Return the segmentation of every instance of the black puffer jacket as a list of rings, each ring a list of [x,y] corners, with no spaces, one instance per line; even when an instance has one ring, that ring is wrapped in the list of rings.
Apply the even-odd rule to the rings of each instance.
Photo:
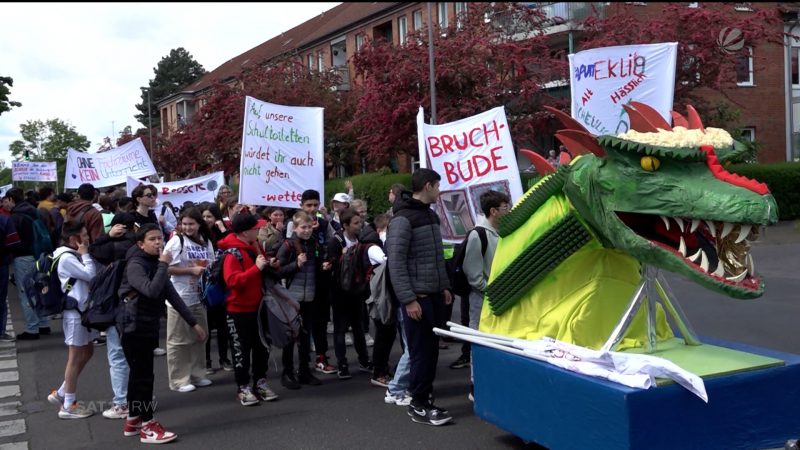
[[[126,255],[127,263],[122,283],[118,292],[121,300],[127,297],[133,292],[138,293],[136,324],[136,329],[130,335],[157,337],[159,333],[160,320],[164,306],[164,300],[168,301],[172,306],[190,326],[194,326],[197,322],[173,286],[167,273],[168,264],[159,261],[159,256],[149,255],[135,245],[128,250]]]
[[[89,247],[89,252],[94,260],[103,265],[108,265],[115,261],[125,259],[127,252],[136,242],[136,237],[133,232],[128,231],[120,237],[114,238],[110,237],[109,234],[104,234],[97,238]]]
[[[404,191],[394,205],[394,215],[389,224],[386,241],[388,267],[394,291],[402,304],[407,304],[415,300],[418,295],[439,294],[450,287],[450,282],[446,271],[439,218],[431,209],[429,205],[413,198],[410,192]]]

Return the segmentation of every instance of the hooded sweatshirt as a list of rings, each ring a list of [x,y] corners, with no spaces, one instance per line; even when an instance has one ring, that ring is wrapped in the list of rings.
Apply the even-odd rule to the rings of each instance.
[[[151,255],[140,249],[138,245],[133,245],[126,254],[127,263],[121,285],[118,292],[120,299],[124,299],[134,292],[138,294],[136,324],[136,328],[132,335],[154,337],[158,336],[164,302],[165,298],[191,327],[198,323],[173,286],[167,273],[167,264],[160,261],[158,255]]]
[[[81,221],[86,227],[90,238],[90,242],[93,242],[104,233],[104,223],[101,213],[93,206],[92,202],[85,200],[77,200],[67,204],[67,219],[72,220],[76,219],[83,213]]]
[[[230,313],[257,313],[262,296],[262,279],[261,272],[255,264],[255,250],[253,246],[243,241],[232,233],[218,242],[219,250],[238,249],[242,257],[241,264],[235,255],[227,254],[222,261],[225,284],[229,290],[226,302],[226,310]]]

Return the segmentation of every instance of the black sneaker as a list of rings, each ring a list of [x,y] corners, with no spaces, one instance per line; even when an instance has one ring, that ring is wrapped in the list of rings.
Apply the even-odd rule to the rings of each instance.
[[[470,359],[469,355],[461,355],[459,358],[449,365],[450,370],[451,369],[458,369],[465,368],[470,366]]]
[[[372,373],[374,369],[374,367],[373,363],[368,361],[369,362],[363,363],[359,363],[359,369],[361,372]]]
[[[322,382],[312,374],[303,372],[304,373],[299,373],[297,379],[300,384],[304,384],[308,385],[317,386],[322,384]]]
[[[342,380],[349,379],[353,378],[352,377],[349,371],[348,365],[346,364],[340,364],[338,370],[338,378]]]
[[[408,415],[411,416],[413,422],[437,426],[443,425],[452,420],[452,416],[445,410],[439,408],[431,404],[420,406],[416,405],[412,402],[408,408]]]
[[[99,336],[92,341],[92,342],[94,345],[101,346],[106,345],[107,340],[106,337],[100,336]]]
[[[49,327],[40,327],[39,330],[39,334],[42,335],[50,335],[51,333],[51,328]]]
[[[288,389],[295,390],[301,387],[294,375],[295,374],[289,373],[284,373],[281,378],[281,384]]]
[[[40,334],[36,333],[23,332],[23,333],[18,334],[16,338],[18,340],[36,340],[40,339]]]

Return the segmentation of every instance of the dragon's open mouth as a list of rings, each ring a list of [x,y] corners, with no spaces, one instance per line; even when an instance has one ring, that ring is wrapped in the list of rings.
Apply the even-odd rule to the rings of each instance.
[[[717,281],[755,291],[760,287],[760,280],[755,273],[753,259],[750,253],[750,243],[758,238],[758,225],[732,223],[690,218],[671,217],[625,212],[615,212],[624,224],[641,237],[681,257],[688,266],[707,277]]]

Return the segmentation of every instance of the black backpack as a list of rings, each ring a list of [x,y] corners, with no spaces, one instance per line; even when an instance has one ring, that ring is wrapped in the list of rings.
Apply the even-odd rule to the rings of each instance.
[[[467,233],[467,235],[462,243],[458,244],[454,247],[454,254],[453,258],[447,261],[447,268],[451,283],[453,294],[464,297],[468,296],[471,290],[467,277],[463,269],[463,264],[465,256],[467,243],[471,232],[475,230],[478,234],[481,242],[481,254],[485,255],[488,244],[488,240],[485,227],[477,226]]]
[[[96,274],[89,284],[89,291],[86,309],[81,314],[81,324],[86,328],[104,331],[111,326],[115,325],[120,305],[118,291],[121,285],[127,261],[123,259],[115,261]]]
[[[338,283],[343,291],[356,296],[365,296],[369,294],[369,284],[373,271],[373,267],[369,262],[367,252],[370,246],[375,244],[359,242],[348,248],[344,249],[340,257],[338,271],[336,275]],[[334,235],[340,242],[344,248],[346,244],[343,238],[338,233]]]
[[[210,267],[206,269],[200,279],[202,299],[208,307],[217,307],[225,304],[227,297],[228,289],[225,283],[223,271],[223,267],[224,257],[228,254],[232,254],[236,257],[240,264],[244,264],[242,255],[238,248],[232,248],[224,250],[217,250],[215,258]]]
[[[69,279],[63,292],[61,282],[58,276],[58,265],[61,257],[68,253],[74,255],[80,260],[79,254],[71,251],[66,251],[55,257],[51,254],[45,253],[41,254],[36,261],[35,270],[31,276],[22,281],[30,305],[36,312],[39,317],[46,317],[58,314],[65,310],[76,309],[78,305],[76,300],[68,295],[77,280],[73,277]]]

